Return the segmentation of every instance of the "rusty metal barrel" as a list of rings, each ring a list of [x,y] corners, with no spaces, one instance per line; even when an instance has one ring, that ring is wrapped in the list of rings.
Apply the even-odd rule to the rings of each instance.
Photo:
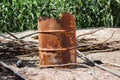
[[[76,61],[76,54],[75,50],[76,46],[75,47],[76,43],[76,37],[75,39],[76,33],[76,23],[75,18],[72,14],[66,13],[64,14],[62,14],[60,19],[50,18],[38,19],[38,28],[39,36],[38,34],[39,44],[39,53],[40,63],[40,67],[44,67],[48,66],[49,68],[49,65],[58,65],[70,63],[75,63]]]

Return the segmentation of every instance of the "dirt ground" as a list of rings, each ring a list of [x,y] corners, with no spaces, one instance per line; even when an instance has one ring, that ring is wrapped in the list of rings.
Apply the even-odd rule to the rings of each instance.
[[[32,54],[28,54],[15,56],[11,58],[4,59],[0,59],[1,60],[7,64],[13,69],[20,73],[20,74],[24,76],[30,80],[98,80],[94,77],[96,77],[100,80],[120,80],[120,77],[118,77],[106,71],[100,69],[94,66],[92,66],[92,71],[91,69],[79,66],[75,68],[70,69],[62,68],[39,68],[39,60],[38,53],[37,53],[33,55]],[[119,50],[106,52],[92,53],[90,53],[86,55],[89,59],[94,60],[99,60],[103,62],[101,65],[106,67],[112,70],[118,72],[116,73],[120,73],[120,66],[111,65],[114,64],[120,65],[120,48]],[[97,43],[95,44],[103,42],[110,37],[111,37],[107,42],[114,41],[120,41],[120,28],[106,28],[101,30],[100,30],[92,34],[87,35],[80,37],[80,39],[82,38],[89,39],[94,38],[98,40],[93,41],[91,42]],[[94,29],[84,29],[82,30],[77,30],[76,32],[76,36],[82,34],[89,32],[92,30],[96,30]],[[21,36],[35,32],[37,31],[26,31],[24,32],[23,32],[15,34],[17,37],[21,37]],[[25,66],[20,68],[16,67],[16,62],[20,59],[22,59]],[[35,40],[30,36],[28,37],[27,37],[23,40],[30,41],[38,42],[38,40]],[[85,62],[79,58],[77,58],[77,62],[81,63]],[[120,47],[120,44],[116,44],[116,46]],[[7,35],[3,34],[7,37],[9,37],[11,36]],[[4,39],[4,38],[0,36],[0,39]],[[94,71],[95,76],[91,75],[93,74]],[[113,34],[112,38],[111,36]],[[34,36],[37,34],[33,35]],[[114,31],[114,34],[113,33]]]

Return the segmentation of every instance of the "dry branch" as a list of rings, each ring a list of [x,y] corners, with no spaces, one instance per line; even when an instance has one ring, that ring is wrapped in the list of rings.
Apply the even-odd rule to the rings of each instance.
[[[94,53],[105,52],[109,52],[116,51],[120,50],[120,47],[114,47],[112,48],[100,50],[94,50],[88,51],[84,51],[82,52],[86,54],[86,55]],[[78,50],[80,50],[79,48]]]
[[[101,61],[105,64],[109,64],[113,66],[120,67],[120,64],[113,63],[104,61]]]
[[[98,28],[97,30],[90,31],[90,32],[79,35],[76,37],[78,40],[79,37],[92,34],[100,30],[104,29],[103,26],[102,28]]]
[[[101,43],[103,44],[110,40],[113,36],[115,32],[114,30],[112,34],[108,39],[107,39]]]
[[[13,75],[15,75],[21,80],[29,80],[27,79],[17,72],[11,68],[6,64],[4,62],[0,61],[0,65],[7,69],[9,71],[13,73],[15,74]]]
[[[0,58],[4,58],[18,55],[26,54],[30,53],[34,53],[38,52],[38,46],[35,44],[28,42],[24,41],[20,42],[22,41],[11,40],[13,41],[8,41],[0,42]]]
[[[115,32],[114,30],[113,33],[111,35],[108,39],[104,40],[103,42],[94,44],[91,43],[91,44],[86,44],[87,42],[86,43],[82,43],[83,45],[80,44],[80,42],[77,41],[77,43],[78,45],[77,45],[77,49],[83,52],[83,51],[89,52],[90,51],[90,53],[95,53],[95,52],[105,52],[106,51],[107,52],[107,51],[115,51],[115,50],[120,50],[120,47],[116,47],[116,46],[114,46],[115,43],[113,43],[113,42],[115,42],[114,40],[113,42],[109,42],[109,43],[106,42],[112,38]],[[112,47],[110,46],[111,43],[113,45]],[[117,44],[118,42],[120,42],[120,41],[116,41],[117,43],[116,43]],[[113,44],[112,43],[113,43]],[[91,50],[91,51],[90,50]]]
[[[20,39],[18,38],[10,32],[6,30],[7,33],[16,39]]]
[[[86,59],[85,61],[87,61],[91,63],[97,67],[110,73],[111,73],[116,76],[120,77],[120,73],[117,72],[105,67],[98,64],[94,62],[88,58],[82,53],[78,50],[76,50],[77,53]]]
[[[33,33],[20,37],[20,39],[23,39],[29,36],[36,34],[38,34],[38,32],[35,32]]]

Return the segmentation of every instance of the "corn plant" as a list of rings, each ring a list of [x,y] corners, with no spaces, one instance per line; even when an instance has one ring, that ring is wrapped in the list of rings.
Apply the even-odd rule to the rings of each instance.
[[[74,15],[75,15],[77,23],[77,28],[81,28],[96,27],[113,27],[120,26],[120,1],[118,0],[0,0],[0,32],[5,32],[5,30],[8,30],[13,32],[22,31],[26,30],[37,29],[37,23],[38,17],[52,17],[59,18],[60,14],[65,13],[71,13]]]

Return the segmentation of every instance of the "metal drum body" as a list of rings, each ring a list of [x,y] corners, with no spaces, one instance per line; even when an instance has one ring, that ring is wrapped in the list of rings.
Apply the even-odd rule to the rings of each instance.
[[[57,65],[61,64],[74,63],[76,62],[76,58],[75,47],[76,44],[75,40],[76,42],[75,36],[76,24],[74,16],[68,13],[66,14],[62,14],[61,19],[53,19],[55,18],[45,19],[41,20],[41,19],[38,20],[38,24],[39,40],[39,51],[40,63],[40,67],[43,67],[49,65]]]

